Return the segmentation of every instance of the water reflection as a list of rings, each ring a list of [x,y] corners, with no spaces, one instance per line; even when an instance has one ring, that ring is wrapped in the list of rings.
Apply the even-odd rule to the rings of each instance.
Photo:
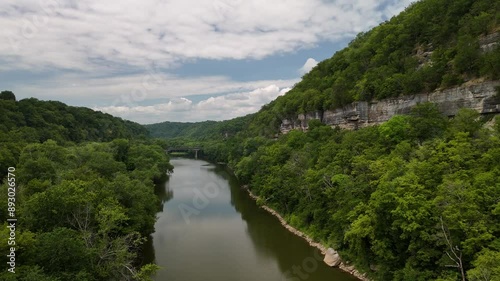
[[[140,265],[144,265],[152,263],[156,263],[155,256],[155,250],[153,244],[153,239],[151,235],[147,239],[142,246],[142,250],[140,256],[140,262],[139,260]]]
[[[170,177],[166,174],[156,183],[155,184],[155,193],[158,197],[160,200],[161,206],[159,207],[159,211],[163,211],[163,205],[171,199],[173,198],[173,192],[170,188],[168,184],[169,179]]]
[[[173,192],[168,185],[169,177],[166,173],[164,176],[155,183],[154,190],[155,193],[160,200],[158,207],[158,212],[162,211],[166,202],[173,198]],[[143,245],[141,250],[140,257],[140,264],[143,265],[156,262],[155,257],[155,250],[153,244],[153,239],[151,235],[150,235]]]
[[[282,280],[298,280],[302,279],[313,280],[357,280],[357,279],[336,269],[331,268],[325,265],[322,260],[320,251],[309,246],[307,242],[288,231],[281,225],[278,219],[262,209],[257,207],[255,202],[248,196],[247,191],[241,188],[236,177],[228,173],[224,167],[219,167],[214,172],[229,182],[231,189],[231,203],[246,223],[248,236],[252,239],[254,245],[258,250],[260,256],[271,257],[275,258],[278,263],[280,270],[287,278]],[[306,260],[308,261],[315,260],[314,272],[310,273],[301,268]],[[298,268],[303,272],[294,273],[294,268]]]
[[[173,159],[172,163],[175,167],[175,171],[165,186],[165,193],[161,195],[163,203],[163,211],[159,213],[152,244],[155,251],[157,264],[163,268],[154,280],[183,281],[252,281],[303,280],[306,275],[299,276],[287,273],[295,266],[299,266],[308,258],[314,257],[314,250],[302,239],[292,234],[282,227],[277,219],[256,206],[255,202],[239,186],[237,180],[222,168],[201,161],[186,159]],[[318,262],[313,271],[307,273],[307,281],[335,280],[340,281],[356,280],[343,272],[327,267],[323,262]],[[210,197],[208,192],[210,187],[218,189],[216,196]]]

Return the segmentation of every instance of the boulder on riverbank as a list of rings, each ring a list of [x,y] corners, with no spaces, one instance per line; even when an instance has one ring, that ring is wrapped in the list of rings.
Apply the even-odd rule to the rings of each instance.
[[[340,265],[341,261],[340,254],[339,256],[338,252],[331,248],[330,248],[326,251],[325,256],[323,261],[328,265],[332,267],[336,267]]]

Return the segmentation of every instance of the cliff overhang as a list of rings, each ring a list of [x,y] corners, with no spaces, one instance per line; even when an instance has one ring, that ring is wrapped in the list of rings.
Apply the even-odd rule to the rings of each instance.
[[[281,133],[285,134],[295,129],[307,131],[309,121],[315,119],[329,126],[352,130],[369,126],[378,125],[387,121],[395,115],[400,115],[409,114],[412,108],[421,103],[430,102],[435,103],[443,114],[450,117],[456,115],[459,109],[464,108],[474,109],[481,114],[500,114],[500,95],[497,90],[500,85],[500,81],[485,81],[483,82],[472,82],[456,87],[433,92],[369,102],[365,101],[355,102],[341,108],[321,112],[319,111],[296,115],[298,116],[293,119],[283,119],[280,128]]]

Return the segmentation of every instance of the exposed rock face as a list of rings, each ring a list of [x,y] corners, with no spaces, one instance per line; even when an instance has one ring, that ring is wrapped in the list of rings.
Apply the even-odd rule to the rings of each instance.
[[[336,267],[340,265],[341,261],[340,255],[334,249],[330,248],[326,251],[325,256],[323,261],[328,265],[332,267]]]
[[[483,52],[490,52],[494,50],[499,44],[500,40],[500,32],[496,32],[491,34],[490,34],[480,38],[479,41],[480,47]]]
[[[495,87],[500,86],[500,81],[489,81],[487,82],[477,83],[429,93],[395,98],[369,102],[355,102],[342,108],[323,112],[314,112],[306,114],[299,114],[295,120],[286,119],[282,121],[280,131],[285,134],[294,129],[307,131],[309,120],[318,119],[323,123],[335,127],[339,127],[343,129],[355,129],[380,124],[387,121],[395,115],[405,114],[409,114],[412,108],[418,104],[426,102],[431,102],[437,104],[440,111],[447,116],[454,116],[462,108],[468,108],[473,109],[482,114],[500,114],[500,97],[497,95]]]

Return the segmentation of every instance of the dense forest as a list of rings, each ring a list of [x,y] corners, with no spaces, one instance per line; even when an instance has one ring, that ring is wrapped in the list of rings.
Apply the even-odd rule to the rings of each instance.
[[[17,101],[13,92],[3,90],[0,94],[0,144],[0,179],[5,176],[7,168],[16,164],[23,147],[30,143],[44,142],[50,139],[64,145],[73,143],[110,141],[117,138],[128,138],[143,139],[149,134],[147,130],[139,124],[86,108],[68,106],[58,101],[43,101],[33,98]]]
[[[0,219],[2,223],[0,252],[12,254],[11,247],[15,247],[14,254],[17,262],[14,275],[5,269],[0,274],[0,280],[50,281],[79,280],[148,280],[157,267],[151,264],[141,265],[138,258],[142,243],[154,229],[155,217],[159,207],[159,201],[154,193],[154,183],[162,181],[168,172],[173,169],[163,148],[146,138],[148,131],[138,124],[85,108],[71,107],[59,102],[37,100],[33,98],[17,101],[13,93],[5,91],[0,94],[0,163],[1,167]],[[12,230],[8,221],[12,213],[17,220],[14,243],[8,243]],[[12,259],[4,254],[2,258],[3,264],[10,268],[8,262]],[[8,198],[9,192],[15,192],[15,202]]]
[[[309,132],[293,131],[275,141],[263,141],[260,137],[246,139],[243,146],[243,157],[238,159],[234,169],[239,179],[261,198],[260,203],[273,207],[286,217],[289,222],[319,241],[340,251],[344,259],[351,262],[375,280],[462,280],[460,272],[465,272],[470,280],[497,280],[500,276],[500,164],[500,117],[497,121],[495,129],[483,128],[484,120],[480,119],[476,111],[463,109],[452,121],[446,120],[432,104],[422,104],[414,109],[410,116],[396,116],[383,125],[354,131],[335,130],[318,122],[311,122]],[[485,272],[491,275],[490,279],[482,279]]]
[[[214,123],[181,125],[188,129],[170,130],[172,122],[147,126],[154,136],[165,137],[169,146],[184,144],[202,146],[205,157],[210,161],[226,162],[244,185],[261,198],[258,203],[270,206],[283,215],[288,222],[322,243],[339,251],[344,260],[353,264],[373,280],[438,281],[467,280],[500,280],[500,118],[492,115],[481,116],[474,110],[462,109],[452,119],[442,116],[435,105],[428,103],[420,104],[408,115],[397,115],[384,124],[354,131],[346,131],[326,126],[317,120],[310,121],[308,132],[294,131],[276,138],[281,120],[305,112],[322,111],[343,106],[354,101],[381,99],[427,92],[459,85],[466,82],[473,83],[500,78],[500,51],[497,38],[493,48],[484,47],[485,38],[499,37],[500,1],[473,0],[422,0],[414,3],[402,13],[368,32],[360,34],[347,48],[338,52],[331,58],[320,63],[287,94],[264,106],[259,112],[244,119]],[[241,129],[236,133],[224,134],[223,127]]]

